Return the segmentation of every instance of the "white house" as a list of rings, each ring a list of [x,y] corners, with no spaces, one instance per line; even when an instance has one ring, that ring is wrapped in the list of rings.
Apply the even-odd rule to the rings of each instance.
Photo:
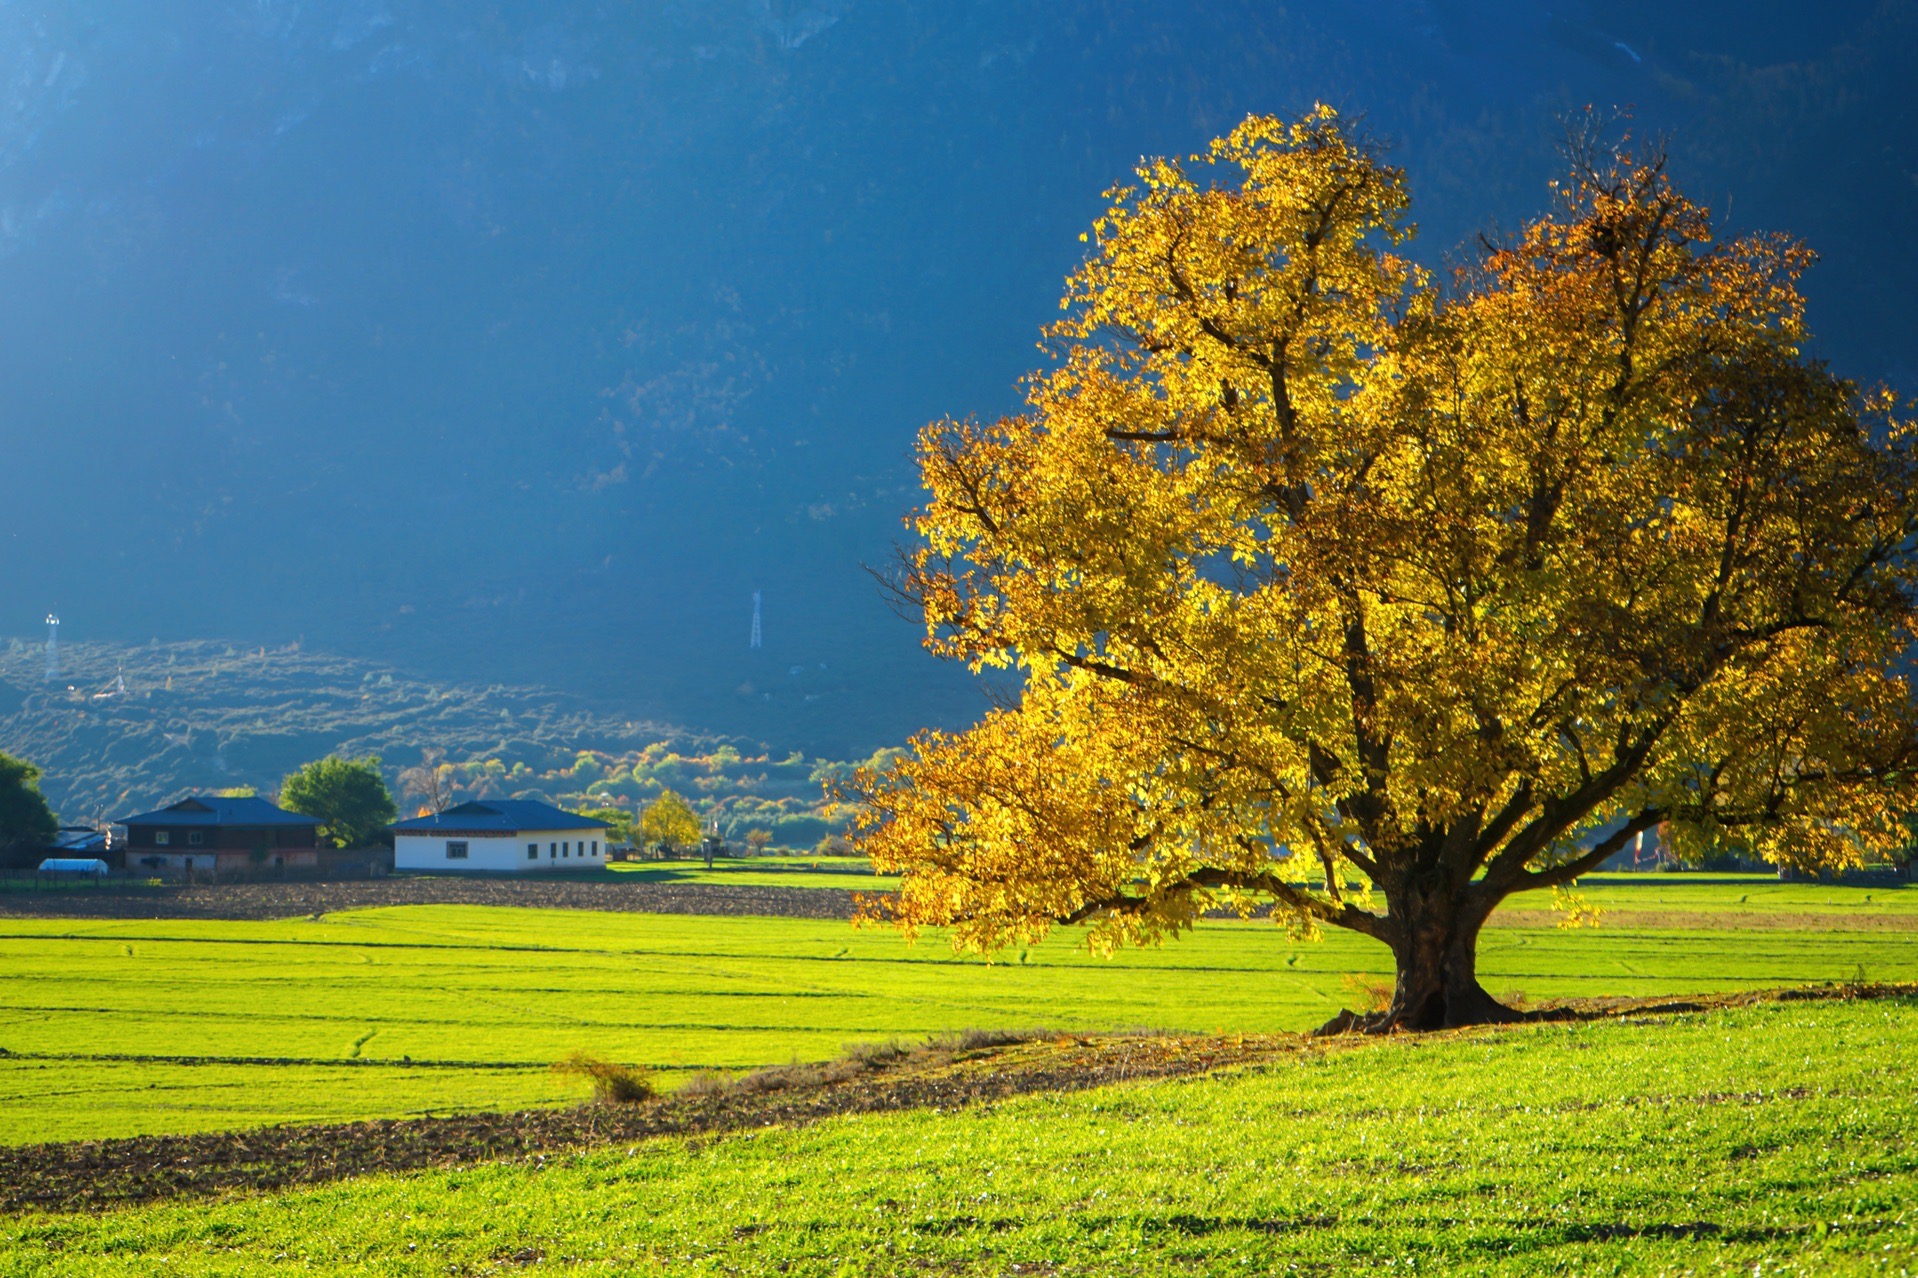
[[[514,873],[568,869],[594,869],[606,864],[608,845],[606,824],[536,800],[486,800],[465,802],[438,813],[393,824],[396,871],[474,871]]]

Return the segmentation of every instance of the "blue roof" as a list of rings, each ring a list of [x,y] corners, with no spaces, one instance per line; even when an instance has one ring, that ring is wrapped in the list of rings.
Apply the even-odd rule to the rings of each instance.
[[[320,823],[317,818],[289,812],[257,797],[231,797],[204,795],[188,797],[162,809],[120,819],[116,824],[131,825],[274,827],[317,827]]]
[[[397,822],[389,828],[400,833],[428,833],[440,830],[496,830],[500,831],[592,829],[608,829],[607,822],[567,812],[550,804],[532,800],[488,800],[463,802],[440,813]]]

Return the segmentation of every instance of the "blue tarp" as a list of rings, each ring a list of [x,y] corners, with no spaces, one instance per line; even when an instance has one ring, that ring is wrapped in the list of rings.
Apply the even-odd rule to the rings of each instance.
[[[99,876],[105,876],[110,872],[106,861],[95,859],[57,858],[47,858],[40,863],[38,870],[42,874],[53,873]]]

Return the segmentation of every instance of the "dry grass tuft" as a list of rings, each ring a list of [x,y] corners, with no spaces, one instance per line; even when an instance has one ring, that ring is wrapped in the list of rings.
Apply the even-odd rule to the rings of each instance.
[[[839,1058],[817,1063],[797,1062],[762,1068],[735,1078],[704,1070],[688,1079],[676,1094],[689,1097],[730,1095],[743,1096],[812,1089],[824,1085],[849,1083],[866,1075],[900,1067],[926,1068],[943,1066],[966,1054],[1056,1037],[1054,1030],[966,1030],[935,1034],[916,1045],[896,1039],[880,1041],[859,1041],[846,1044]]]
[[[1019,1044],[1051,1037],[1057,1032],[1043,1029],[1017,1030],[999,1030],[969,1029],[953,1035],[941,1036],[943,1043],[949,1044],[957,1051],[974,1051]]]
[[[723,1074],[709,1070],[700,1070],[689,1076],[674,1094],[679,1097],[694,1098],[714,1096],[725,1092],[729,1086],[729,1081]]]
[[[845,1083],[857,1078],[870,1067],[858,1060],[843,1058],[823,1064],[820,1068],[824,1081],[831,1084]]]
[[[642,1067],[625,1066],[580,1052],[576,1052],[552,1064],[553,1072],[564,1076],[581,1077],[590,1081],[596,1101],[606,1104],[632,1104],[652,1099],[658,1094],[650,1073]]]
[[[851,1042],[844,1045],[842,1060],[855,1063],[868,1068],[879,1068],[907,1057],[913,1049],[898,1038],[879,1042]]]
[[[745,1094],[761,1093],[815,1087],[825,1082],[825,1071],[821,1066],[796,1063],[765,1068],[747,1074],[732,1083],[730,1089]]]
[[[1358,997],[1362,1004],[1360,1011],[1366,1013],[1382,1013],[1390,1007],[1394,991],[1394,983],[1391,979],[1364,973],[1349,973],[1340,978],[1344,988]]]

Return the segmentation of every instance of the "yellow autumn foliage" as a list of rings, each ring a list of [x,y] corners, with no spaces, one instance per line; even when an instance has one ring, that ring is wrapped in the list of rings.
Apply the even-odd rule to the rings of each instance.
[[[1268,905],[1294,931],[1350,926],[1392,945],[1400,968],[1389,1024],[1435,1024],[1497,1015],[1472,967],[1479,925],[1513,891],[1566,887],[1642,830],[1663,825],[1681,855],[1731,847],[1786,865],[1849,866],[1904,842],[1918,724],[1903,664],[1913,627],[1914,431],[1888,394],[1865,395],[1809,357],[1799,282],[1810,252],[1781,236],[1721,239],[1652,152],[1579,144],[1549,213],[1442,281],[1400,255],[1412,232],[1405,178],[1322,107],[1294,122],[1255,116],[1195,157],[1149,161],[1110,197],[1046,338],[1057,359],[1027,381],[1027,411],[995,422],[943,421],[925,428],[917,449],[927,495],[897,582],[939,655],[1018,676],[1019,696],[965,733],[923,733],[908,755],[854,783],[867,805],[857,840],[881,871],[905,875],[890,911],[903,926],[950,925],[959,944],[983,950],[1034,940],[1060,921],[1088,921],[1094,945],[1157,941],[1210,910]]]

